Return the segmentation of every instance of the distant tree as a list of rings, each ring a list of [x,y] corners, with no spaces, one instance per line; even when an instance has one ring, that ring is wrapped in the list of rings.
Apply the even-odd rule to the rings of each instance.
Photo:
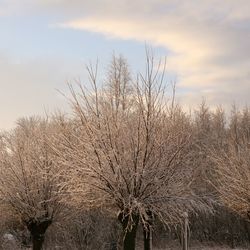
[[[192,154],[195,155],[194,159],[194,163],[198,170],[196,172],[197,176],[195,182],[194,181],[195,189],[199,192],[208,195],[213,196],[215,195],[214,191],[215,191],[214,187],[209,184],[208,180],[211,176],[209,175],[214,164],[209,156],[210,149],[212,148],[215,150],[225,147],[226,143],[227,130],[226,129],[226,119],[223,108],[218,107],[213,113],[204,100],[195,112],[193,127],[193,139],[194,141],[192,149]]]
[[[62,216],[66,216],[66,207],[60,202],[63,189],[60,185],[60,178],[59,177],[60,167],[57,163],[48,145],[48,137],[52,136],[55,132],[55,128],[46,120],[38,118],[31,118],[29,119],[23,119],[19,120],[16,128],[12,131],[1,136],[0,174],[0,194],[2,198],[2,202],[11,208],[14,214],[19,217],[22,222],[27,228],[32,236],[33,248],[35,250],[42,249],[45,233],[48,227]]]
[[[228,131],[228,136],[227,145],[219,150],[212,150],[211,157],[214,163],[215,163],[214,174],[212,181],[217,189],[221,201],[229,208],[250,221],[250,138],[249,134],[250,128],[250,113],[247,108],[243,112],[239,112],[236,108],[233,108]]]
[[[189,118],[183,113],[179,107],[168,102],[169,98],[165,95],[164,74],[159,71],[163,69],[161,64],[156,65],[152,56],[147,53],[146,75],[139,74],[135,80],[131,79],[126,61],[122,58],[113,58],[108,76],[103,87],[97,84],[97,71],[91,66],[87,68],[93,89],[88,90],[86,85],[80,85],[77,91],[70,85],[72,97],[71,101],[74,110],[73,129],[68,129],[67,123],[62,124],[61,139],[57,144],[58,152],[64,152],[61,156],[65,161],[66,169],[72,180],[70,190],[75,193],[81,203],[87,201],[86,206],[103,207],[117,213],[124,232],[124,249],[135,249],[135,240],[138,224],[142,222],[146,242],[145,249],[150,249],[148,240],[154,217],[158,217],[164,224],[176,224],[182,222],[183,211],[190,212],[207,208],[206,204],[192,192],[190,185],[193,177],[192,155],[188,151],[191,141],[191,135]]]

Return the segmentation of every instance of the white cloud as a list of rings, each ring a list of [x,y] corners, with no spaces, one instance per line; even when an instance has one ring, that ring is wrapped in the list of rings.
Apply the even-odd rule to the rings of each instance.
[[[136,0],[131,6],[127,1],[118,1],[121,5],[116,4],[109,10],[110,5],[101,4],[97,10],[88,6],[90,12],[81,18],[71,19],[61,23],[61,27],[86,30],[92,32],[101,33],[108,38],[128,39],[146,42],[150,42],[155,45],[160,45],[165,47],[172,52],[169,56],[168,61],[168,68],[171,72],[174,71],[179,75],[179,86],[192,89],[198,96],[203,94],[216,103],[220,101],[231,102],[239,99],[243,102],[247,102],[250,96],[250,82],[249,82],[250,70],[250,2],[245,0],[236,1],[232,0],[222,1],[220,0],[190,1],[140,1]],[[100,1],[93,1],[91,5],[96,6]]]
[[[66,0],[24,0],[21,5],[19,0],[10,0],[13,8],[25,11],[43,11],[58,17],[60,27],[85,30],[102,34],[109,39],[125,39],[141,41],[163,46],[172,51],[168,57],[168,71],[178,73],[178,85],[186,90],[182,97],[189,103],[196,103],[203,95],[212,103],[217,104],[221,102],[228,103],[238,101],[245,104],[250,98],[250,0],[205,0],[201,1],[193,0],[120,0],[116,1],[110,0],[96,0],[88,1],[76,0],[72,1]]]

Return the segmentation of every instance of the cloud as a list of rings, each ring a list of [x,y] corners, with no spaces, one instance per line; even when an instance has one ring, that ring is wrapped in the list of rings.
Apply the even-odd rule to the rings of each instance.
[[[95,5],[98,6],[99,1],[92,2],[93,6],[86,6],[90,9],[89,13],[82,17],[70,19],[60,24],[59,27],[90,31],[91,32],[101,33],[109,39],[124,39],[135,40],[143,42],[147,41],[155,45],[163,46],[172,52],[168,55],[168,70],[177,74],[179,86],[193,91],[198,95],[204,94],[216,103],[220,100],[227,102],[243,98],[246,103],[250,96],[250,85],[249,81],[250,71],[250,12],[248,11],[250,7],[250,2],[245,0],[235,1],[231,0],[223,1],[214,0],[196,1],[140,1],[136,0],[132,5],[128,4],[125,6],[126,1],[121,1],[109,10],[110,6],[107,1],[96,10],[92,7]],[[220,98],[226,94],[227,98]],[[245,94],[240,94],[243,90]],[[214,98],[210,98],[213,94]]]
[[[21,5],[19,0],[10,0],[12,8],[28,13],[42,12],[53,17],[51,25],[58,23],[56,27],[81,30],[102,34],[108,39],[132,40],[149,43],[153,45],[166,47],[170,52],[167,61],[168,71],[177,75],[178,87],[185,90],[181,97],[191,104],[200,101],[202,96],[206,97],[211,103],[216,104],[223,102],[228,104],[234,101],[245,103],[250,99],[250,85],[249,81],[250,71],[250,0],[205,0],[201,1],[191,0],[136,0],[132,1],[124,0],[117,1],[109,0],[97,0],[87,1],[77,0],[73,1],[65,0],[24,0]]]

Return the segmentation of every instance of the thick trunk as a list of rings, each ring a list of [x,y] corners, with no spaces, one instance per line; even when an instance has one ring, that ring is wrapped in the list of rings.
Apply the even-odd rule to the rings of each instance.
[[[32,238],[32,242],[33,246],[32,249],[35,250],[41,250],[43,246],[45,233],[47,229],[52,222],[51,220],[47,219],[36,221],[31,219],[27,222],[26,223],[27,227],[30,232]]]
[[[139,221],[139,216],[136,214],[132,215],[133,219],[133,224],[130,226],[128,226],[128,224],[129,220],[128,215],[123,216],[125,215],[121,213],[118,216],[118,218],[122,225],[124,234],[123,245],[123,250],[135,250],[136,238],[137,229]]]
[[[32,250],[41,250],[43,245],[44,239],[44,235],[32,235],[32,246],[33,244]]]
[[[147,229],[143,228],[144,244],[144,250],[152,250],[152,230],[150,226]]]
[[[149,209],[147,212],[147,222],[146,227],[145,225],[143,229],[144,245],[144,250],[152,250],[152,228],[153,216],[151,211]]]
[[[135,226],[132,226],[132,230],[131,231],[127,231],[124,238],[123,245],[123,250],[135,250],[136,236],[137,229],[137,225],[133,225]]]

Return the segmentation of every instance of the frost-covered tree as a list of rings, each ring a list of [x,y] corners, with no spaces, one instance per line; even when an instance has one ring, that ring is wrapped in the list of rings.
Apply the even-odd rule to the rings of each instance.
[[[72,175],[70,190],[74,192],[79,202],[88,201],[87,206],[104,207],[117,214],[122,226],[124,234],[124,249],[135,249],[135,240],[138,224],[142,223],[147,246],[153,218],[157,217],[165,224],[175,224],[180,222],[184,211],[191,211],[207,208],[202,200],[193,193],[190,187],[193,176],[192,156],[188,149],[191,143],[190,119],[175,105],[168,98],[165,92],[164,72],[161,74],[162,64],[155,64],[153,57],[148,54],[145,74],[139,74],[135,80],[131,79],[126,61],[122,58],[114,58],[111,64],[110,71],[103,87],[97,83],[97,71],[91,67],[88,68],[92,89],[87,89],[86,85],[80,85],[78,90],[70,86],[72,96],[71,100],[74,111],[74,118],[72,122],[74,129],[68,129],[67,123],[62,124],[61,139],[57,144],[58,152],[64,152],[60,157],[64,158],[67,173]]]
[[[250,152],[249,145],[240,145],[236,151],[235,145],[229,145],[229,150],[222,150],[219,152],[213,152],[212,157],[216,165],[214,173],[214,182],[218,191],[220,199],[225,205],[239,214],[250,220],[250,161]]]
[[[233,108],[228,131],[227,145],[219,150],[211,150],[211,158],[215,164],[214,171],[214,175],[212,180],[218,192],[220,199],[226,206],[247,219],[250,220],[250,135],[250,113],[248,109],[243,110],[243,112],[239,112],[236,108]]]
[[[33,244],[33,249],[37,250],[41,249],[43,244],[45,233],[48,227],[62,216],[66,215],[66,208],[60,201],[64,190],[60,184],[62,178],[59,174],[60,168],[51,152],[48,142],[48,138],[55,134],[56,128],[46,120],[38,118],[32,118],[28,119],[20,119],[15,129],[8,133],[2,134],[1,139],[0,172],[0,193],[3,203],[10,207],[11,211],[19,217],[22,222],[30,232]]]
[[[194,163],[199,170],[196,172],[197,176],[195,186],[196,190],[207,195],[214,196],[214,188],[209,184],[208,179],[210,179],[210,173],[213,166],[213,162],[209,156],[210,149],[213,148],[215,150],[223,148],[226,144],[226,119],[224,111],[220,106],[215,111],[211,111],[211,110],[204,100],[201,104],[198,110],[195,111],[193,126],[193,133],[194,147],[192,148],[192,152],[195,156]]]

